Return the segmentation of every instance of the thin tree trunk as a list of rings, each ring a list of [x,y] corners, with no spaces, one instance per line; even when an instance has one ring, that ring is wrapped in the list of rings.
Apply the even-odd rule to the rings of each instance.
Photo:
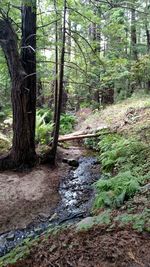
[[[58,51],[58,22],[57,20],[58,16],[57,7],[56,0],[54,0],[54,4],[56,16],[55,29],[55,44],[56,42],[55,47],[55,78],[54,93],[54,119],[53,117],[54,124],[55,126],[56,121],[57,111],[58,95],[58,70],[59,72],[58,67],[58,60],[59,56]],[[53,131],[52,135],[52,137],[54,133]]]
[[[137,40],[136,27],[136,22],[135,9],[132,9],[131,14],[131,55],[133,60],[137,60],[138,59],[137,46],[136,48],[137,44]]]
[[[66,34],[65,24],[66,22],[66,9],[67,11],[66,4],[66,0],[64,0],[64,6],[63,23],[63,29],[62,46],[61,56],[60,65],[59,82],[59,91],[57,107],[56,121],[55,125],[54,134],[53,142],[52,146],[51,155],[50,155],[52,163],[55,163],[57,148],[59,135],[60,121],[61,110],[62,102],[63,87],[64,71],[64,64],[65,52]]]

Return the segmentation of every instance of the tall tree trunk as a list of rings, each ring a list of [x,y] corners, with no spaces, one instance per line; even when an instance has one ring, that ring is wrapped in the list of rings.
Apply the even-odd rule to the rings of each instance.
[[[58,95],[58,71],[59,73],[58,64],[59,53],[58,50],[58,20],[57,22],[58,17],[57,6],[56,0],[54,0],[54,6],[56,15],[55,30],[55,75],[54,92],[54,119],[53,117],[54,124],[55,126],[56,121],[57,111]],[[54,133],[53,131],[52,135],[52,137]]]
[[[27,74],[21,62],[20,57],[18,52],[17,41],[17,37],[12,27],[10,20],[5,18],[0,20],[0,44],[5,55],[11,79],[12,87],[11,96],[12,100],[13,118],[13,141],[12,148],[10,154],[6,157],[0,159],[0,169],[14,168],[27,165],[30,166],[34,164],[35,158],[35,152],[33,148],[32,140],[32,135],[30,123],[30,119],[29,99],[30,95],[27,87],[28,85],[27,78]]]
[[[146,15],[145,22],[145,29],[146,33],[147,47],[147,52],[150,56],[150,31],[148,25],[149,27],[149,24],[147,16]],[[145,11],[147,12],[149,5],[149,1],[147,0],[146,3]],[[148,80],[147,83],[147,88],[149,92],[150,90],[150,80]]]
[[[26,0],[22,0],[22,43],[21,58],[22,64],[27,74],[27,86],[28,96],[27,109],[28,119],[30,130],[30,144],[33,156],[34,154],[35,156],[35,129],[36,107],[36,87],[37,81],[36,76],[37,78],[36,71],[36,0],[31,0],[29,6],[29,2]]]
[[[64,66],[65,52],[66,34],[65,24],[66,22],[66,13],[67,9],[66,4],[66,0],[64,0],[64,4],[63,21],[63,26],[62,43],[61,57],[60,64],[59,82],[59,90],[58,99],[57,108],[56,121],[54,131],[54,136],[52,146],[51,155],[50,155],[52,163],[55,163],[57,149],[59,133],[60,125],[60,119],[62,103],[63,88],[64,72]]]
[[[36,40],[36,0],[31,2],[30,7],[25,0],[24,0],[22,8],[22,53],[20,58],[17,43],[17,37],[12,27],[10,20],[5,18],[0,20],[0,44],[2,48],[6,58],[9,71],[11,79],[12,87],[12,93],[13,125],[13,139],[12,148],[10,154],[6,157],[0,160],[0,169],[12,168],[16,167],[33,166],[35,162],[36,158],[35,147],[35,117],[36,95],[36,60],[35,56]]]

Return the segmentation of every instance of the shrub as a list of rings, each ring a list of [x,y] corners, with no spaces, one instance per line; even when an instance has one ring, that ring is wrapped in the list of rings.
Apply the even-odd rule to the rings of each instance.
[[[47,116],[47,112],[42,115],[43,116],[39,115],[42,113],[37,113],[36,118],[36,141],[42,144],[47,144],[51,139],[51,133],[53,128],[53,124],[51,123],[46,123],[45,119]]]
[[[111,134],[106,136],[99,142],[98,146],[100,147],[101,153],[100,158],[102,165],[103,170],[107,172],[112,172],[114,168],[126,170],[130,169],[136,165],[136,166],[141,165],[142,162],[144,164],[146,158],[147,148],[143,143],[138,141],[138,140],[131,138],[127,139],[117,134],[115,135],[111,135]]]
[[[133,196],[139,190],[140,186],[141,177],[136,177],[132,175],[130,171],[126,171],[128,172],[121,172],[117,175],[107,180],[100,180],[95,184],[97,191],[97,196],[95,202],[95,207],[97,208],[102,206],[106,206],[110,207],[114,206],[118,207],[122,205],[124,201],[128,199]]]
[[[73,129],[74,126],[76,122],[76,117],[74,115],[68,114],[62,114],[60,120],[60,132],[61,134],[65,134],[70,133]]]
[[[44,120],[46,124],[50,123],[52,121],[53,115],[51,110],[47,108],[41,108],[43,109],[39,109],[37,112],[37,115],[40,115],[42,118],[44,115]]]
[[[105,175],[103,175],[104,179],[100,179],[99,181],[94,184],[97,190],[97,194],[96,199],[94,204],[96,208],[103,206],[114,207],[114,206],[118,207],[123,204],[123,202],[133,196],[139,189],[142,184],[149,179],[150,176],[148,170],[149,164],[147,164],[147,159],[149,158],[149,154],[148,147],[144,144],[135,139],[131,138],[126,139],[126,138],[120,135],[116,134],[111,134],[102,138],[98,145],[101,150],[100,161],[101,159],[102,169]],[[115,173],[114,177],[110,178],[110,174]]]

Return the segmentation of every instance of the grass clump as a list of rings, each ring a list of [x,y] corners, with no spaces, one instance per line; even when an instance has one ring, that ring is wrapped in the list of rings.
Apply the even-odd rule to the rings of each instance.
[[[134,196],[134,195],[140,188],[140,186],[150,179],[150,176],[148,159],[150,159],[148,148],[145,144],[135,139],[131,138],[126,139],[126,138],[120,135],[116,134],[111,134],[102,138],[98,145],[101,152],[100,159],[102,166],[102,170],[105,175],[103,175],[103,179],[101,179],[97,182],[95,184],[97,191],[97,196],[94,204],[95,208],[105,207],[120,207],[124,201]]]

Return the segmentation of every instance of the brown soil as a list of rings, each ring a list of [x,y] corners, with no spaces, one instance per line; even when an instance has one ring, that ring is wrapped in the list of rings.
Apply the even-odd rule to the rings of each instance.
[[[29,256],[24,260],[20,261],[14,265],[9,265],[9,267],[47,267],[51,266],[56,267],[111,267],[150,267],[150,239],[148,234],[140,233],[133,232],[133,230],[127,229],[117,229],[109,231],[104,227],[97,226],[88,231],[74,232],[73,229],[67,229],[60,233],[54,236],[52,235],[46,240],[42,236],[38,245],[33,248]]]
[[[28,173],[4,172],[0,174],[0,233],[14,229],[23,228],[37,217],[41,213],[46,215],[44,216],[50,216],[59,199],[58,191],[60,171],[57,167],[55,170],[42,166],[44,167],[39,167]]]
[[[6,172],[0,173],[0,233],[11,230],[26,227],[30,223],[34,221],[38,221],[42,217],[46,218],[52,215],[57,204],[59,200],[59,195],[58,191],[59,185],[60,180],[70,168],[67,164],[63,164],[61,161],[62,158],[75,158],[79,157],[82,153],[82,148],[81,150],[77,147],[72,146],[68,149],[59,148],[59,167],[51,168],[48,166],[40,166],[30,171],[22,173],[14,172]]]

